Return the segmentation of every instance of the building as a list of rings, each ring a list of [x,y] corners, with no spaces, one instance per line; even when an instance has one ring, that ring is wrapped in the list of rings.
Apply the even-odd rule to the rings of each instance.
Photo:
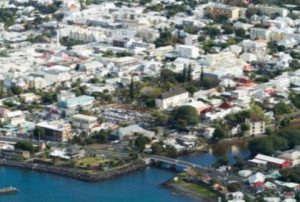
[[[261,13],[265,15],[272,16],[278,15],[284,17],[286,17],[288,15],[289,11],[287,9],[280,7],[271,6],[263,5],[256,5],[255,8],[257,8]]]
[[[1,158],[8,160],[17,160],[19,161],[24,160],[30,158],[30,153],[28,151],[18,150],[6,149],[2,149],[1,148],[0,153]]]
[[[155,101],[157,109],[158,108],[162,110],[164,110],[179,106],[180,105],[187,102],[189,98],[189,94],[186,90],[181,88],[182,89],[178,89],[174,90],[164,93],[158,98]]]
[[[131,125],[129,126],[120,128],[115,131],[111,134],[111,139],[113,139],[122,140],[126,138],[130,139],[131,138],[136,134],[141,134],[151,139],[153,136],[154,138],[155,133],[151,131],[149,131],[137,125]]]
[[[0,3],[0,8],[4,7],[2,8],[4,8],[8,6],[9,4],[9,0],[1,0]]]
[[[98,123],[97,122],[97,117],[85,115],[83,114],[77,114],[72,116],[72,125],[73,127],[81,129],[88,132],[92,132],[93,128],[95,128],[96,127]]]
[[[274,157],[261,154],[257,154],[254,158],[254,159],[249,160],[249,162],[255,164],[260,165],[264,165],[268,167],[269,168],[283,169],[291,167],[291,163],[290,161],[285,159],[277,158]]]
[[[91,96],[88,96],[84,95],[82,96],[76,97],[63,100],[60,100],[57,105],[61,108],[70,108],[85,107],[92,106],[94,102],[95,98]]]
[[[69,26],[60,30],[59,36],[62,37],[67,37],[70,39],[86,42],[90,42],[103,41],[106,37],[102,29],[91,27],[70,26]]]
[[[233,20],[238,19],[240,15],[240,9],[237,7],[235,7],[219,3],[209,3],[209,5],[206,9],[205,12],[210,15],[214,17],[219,17],[225,16]]]
[[[245,123],[248,125],[249,125],[249,135],[251,136],[255,136],[260,135],[265,133],[265,121],[263,120],[254,120],[246,119]]]
[[[279,158],[287,160],[291,162],[292,162],[292,166],[296,166],[300,164],[300,150],[292,149],[293,150],[288,150],[281,153],[278,157]]]
[[[269,40],[270,36],[270,30],[265,28],[254,27],[250,29],[250,37],[252,40],[259,39],[264,39]]]
[[[186,45],[181,45],[177,44],[175,50],[178,54],[178,56],[185,58],[190,58],[197,59],[199,55],[199,48],[194,46]]]
[[[71,129],[71,125],[60,120],[56,121],[48,122],[41,122],[36,125],[36,128],[42,129],[40,130],[43,131],[39,138],[40,139],[48,141],[63,142],[65,142],[71,139],[72,137]]]
[[[6,119],[7,123],[8,123],[15,126],[18,125],[23,124],[25,121],[25,116],[22,111],[18,110],[17,111],[13,111],[8,113],[7,116],[7,121]]]

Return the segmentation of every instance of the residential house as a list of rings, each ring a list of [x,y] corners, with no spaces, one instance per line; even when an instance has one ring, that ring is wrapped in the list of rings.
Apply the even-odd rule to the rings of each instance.
[[[138,133],[148,137],[149,138],[153,138],[155,134],[154,132],[150,131],[147,130],[137,125],[131,125],[129,126],[120,128],[114,131],[111,135],[111,139],[123,140],[124,139],[129,138],[129,139],[133,137],[134,135]]]

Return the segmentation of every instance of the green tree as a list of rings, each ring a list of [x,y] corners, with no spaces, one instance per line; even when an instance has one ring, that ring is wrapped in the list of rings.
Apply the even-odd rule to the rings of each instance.
[[[233,26],[230,24],[224,24],[224,26],[223,24],[221,28],[225,31],[222,33],[227,34],[232,34],[234,31]]]
[[[172,111],[172,118],[175,122],[180,123],[180,121],[185,121],[187,125],[196,125],[199,121],[199,117],[195,108],[191,106],[180,106]]]
[[[239,28],[235,30],[235,33],[236,37],[243,38],[245,38],[246,34],[245,30],[241,28]]]
[[[274,113],[277,115],[287,114],[292,112],[292,106],[283,102],[278,102],[280,103],[275,104],[273,108]]]
[[[158,142],[155,143],[151,145],[152,153],[156,155],[160,155],[163,151],[163,149],[162,145]]]
[[[289,148],[293,148],[295,146],[300,145],[300,131],[298,129],[286,128],[288,129],[283,129],[278,132],[278,135],[284,138],[288,141]]]
[[[29,141],[20,141],[16,143],[15,148],[17,149],[26,150],[24,151],[29,151],[31,153],[35,152],[36,150],[32,143]]]
[[[36,127],[33,131],[33,136],[39,140],[40,140],[44,138],[46,134],[45,135],[45,130],[44,129],[40,127]]]
[[[192,81],[192,73],[193,69],[192,71],[192,66],[190,63],[187,70],[187,77],[186,75],[187,79],[185,80],[189,81]]]
[[[226,137],[226,132],[224,128],[220,126],[216,126],[215,130],[213,134],[213,139],[218,140],[222,139]]]
[[[17,86],[13,86],[11,89],[11,92],[12,90],[13,94],[18,95],[22,94],[23,90],[21,87]]]
[[[129,88],[129,94],[132,101],[135,97],[135,88],[133,78],[131,78],[131,80]]]
[[[255,138],[250,141],[248,146],[250,151],[252,154],[253,155],[260,153],[268,155],[272,155],[275,151],[272,143],[269,139],[265,138]]]
[[[203,28],[204,33],[209,36],[214,38],[215,37],[219,35],[220,35],[220,29],[214,26],[207,26]]]
[[[134,142],[135,149],[140,153],[144,151],[145,147],[145,145],[151,142],[151,141],[148,137],[144,136],[141,134],[137,134],[137,137]]]
[[[153,43],[155,43],[156,47],[160,47],[164,46],[173,45],[175,41],[174,40],[172,36],[172,33],[167,29],[163,29],[165,30],[160,31],[160,37],[156,39],[157,40]]]

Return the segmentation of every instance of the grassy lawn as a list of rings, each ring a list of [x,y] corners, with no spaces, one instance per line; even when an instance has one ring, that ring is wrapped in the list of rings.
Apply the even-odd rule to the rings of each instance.
[[[203,186],[195,184],[189,184],[188,183],[187,188],[202,196],[206,198],[209,198],[214,199],[218,197],[217,194],[216,194]]]
[[[83,166],[97,166],[101,163],[104,163],[108,161],[108,160],[98,157],[89,157],[81,159],[76,162],[76,165]]]

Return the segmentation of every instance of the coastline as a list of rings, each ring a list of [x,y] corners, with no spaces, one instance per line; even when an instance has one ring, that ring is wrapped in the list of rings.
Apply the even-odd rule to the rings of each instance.
[[[0,166],[9,167],[13,167],[23,169],[36,171],[48,173],[58,175],[75,179],[90,182],[97,182],[110,179],[116,177],[146,168],[147,166],[144,161],[139,160],[133,161],[129,163],[124,165],[108,171],[104,171],[100,173],[90,173],[68,168],[64,168],[55,166],[51,166],[39,164],[28,163],[13,161],[1,160],[0,162]]]
[[[212,202],[216,201],[216,199],[212,199],[199,194],[194,191],[190,189],[185,188],[181,183],[178,184],[170,182],[173,180],[171,179],[161,185],[179,194],[181,194],[188,197],[198,200],[202,202]]]

